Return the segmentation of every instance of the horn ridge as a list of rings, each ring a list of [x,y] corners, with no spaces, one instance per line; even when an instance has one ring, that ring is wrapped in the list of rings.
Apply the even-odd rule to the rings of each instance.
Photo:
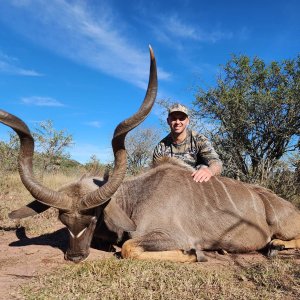
[[[127,166],[127,158],[125,146],[125,138],[128,133],[142,122],[143,122],[150,112],[154,104],[157,93],[157,72],[155,56],[151,46],[149,46],[150,56],[150,71],[148,85],[144,100],[139,109],[135,114],[121,122],[116,128],[113,135],[112,144],[115,160],[115,164],[112,176],[111,176],[106,184],[94,191],[90,193],[82,200],[81,209],[84,210],[98,206],[108,201],[117,190],[123,181],[126,174]]]

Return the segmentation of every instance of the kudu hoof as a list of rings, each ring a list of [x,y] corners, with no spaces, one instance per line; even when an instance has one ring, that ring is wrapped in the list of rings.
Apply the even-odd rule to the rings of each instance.
[[[119,252],[115,252],[113,255],[114,257],[118,259],[122,259],[121,251],[117,251]]]
[[[268,247],[267,253],[267,257],[270,258],[274,258],[276,255],[277,257],[278,251],[281,251],[285,249],[284,245],[275,245],[271,243],[270,243]]]
[[[205,255],[203,251],[199,250],[196,250],[195,253],[197,258],[197,262],[207,262],[208,260]]]
[[[222,255],[228,255],[228,252],[226,251],[227,250],[222,249],[218,250],[218,253]]]
[[[196,261],[199,262],[207,262],[208,260],[205,255],[203,251],[201,250],[195,249],[191,249],[183,252],[185,253],[183,254],[191,255],[195,255],[196,257]]]

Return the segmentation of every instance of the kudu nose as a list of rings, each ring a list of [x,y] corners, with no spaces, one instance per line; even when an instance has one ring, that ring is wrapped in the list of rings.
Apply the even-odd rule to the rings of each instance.
[[[70,253],[66,252],[64,256],[65,260],[67,260],[71,261],[75,263],[79,263],[83,261],[88,257],[89,253]]]

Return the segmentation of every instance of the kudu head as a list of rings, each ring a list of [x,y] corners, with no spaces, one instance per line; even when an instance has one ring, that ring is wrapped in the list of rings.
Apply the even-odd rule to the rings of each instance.
[[[0,109],[0,122],[12,128],[18,135],[20,139],[20,151],[18,161],[18,167],[21,180],[26,188],[36,200],[21,208],[10,213],[10,218],[24,218],[44,211],[50,207],[58,208],[59,212],[59,219],[67,228],[69,232],[69,247],[65,254],[65,258],[74,262],[80,262],[88,256],[91,242],[97,222],[98,218],[103,218],[101,206],[109,200],[110,200],[124,179],[127,167],[125,144],[125,138],[128,132],[140,124],[147,116],[150,112],[154,103],[157,92],[157,72],[154,54],[150,46],[150,73],[147,91],[145,98],[141,106],[137,112],[129,118],[121,122],[115,129],[112,141],[112,146],[115,160],[112,174],[107,181],[100,181],[97,179],[90,179],[84,178],[57,191],[54,191],[44,186],[34,178],[32,167],[32,162],[34,150],[34,140],[26,124],[22,120]],[[128,225],[124,225],[125,229],[134,230],[132,223],[128,219]]]

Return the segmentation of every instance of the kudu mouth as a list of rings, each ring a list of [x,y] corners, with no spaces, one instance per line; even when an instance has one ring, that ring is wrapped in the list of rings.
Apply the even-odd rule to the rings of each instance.
[[[84,253],[75,253],[69,252],[67,251],[64,256],[65,260],[66,260],[70,261],[74,263],[78,263],[82,262],[89,256],[90,252],[91,251],[88,251]]]

